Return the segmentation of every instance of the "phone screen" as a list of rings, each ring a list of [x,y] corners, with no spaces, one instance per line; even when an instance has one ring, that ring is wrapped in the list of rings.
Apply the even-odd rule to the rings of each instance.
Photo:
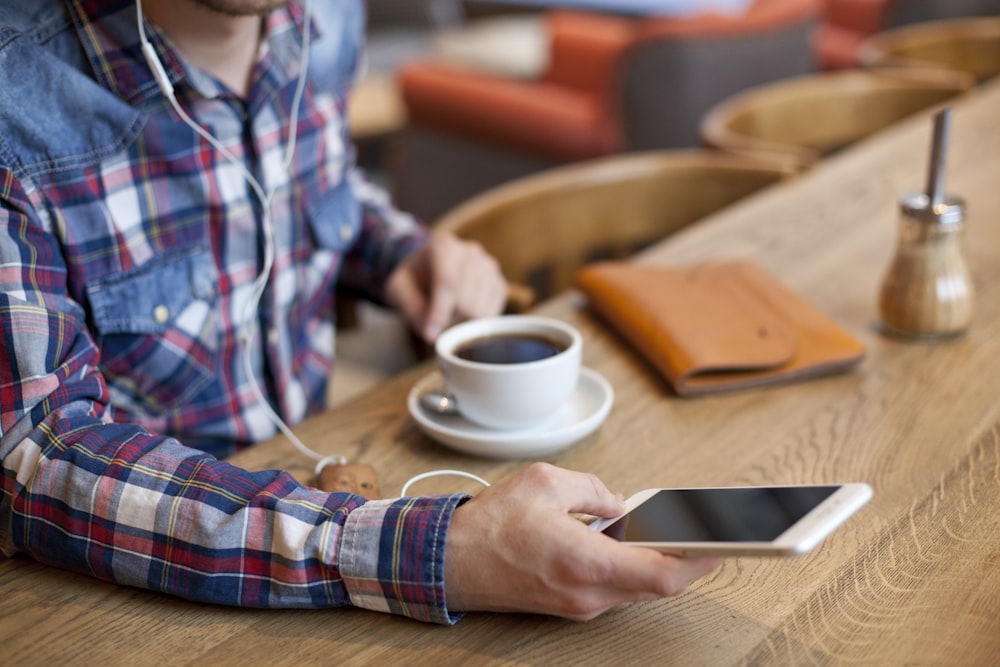
[[[824,486],[686,489],[661,490],[602,531],[624,542],[767,542],[775,539],[840,488],[836,485]]]

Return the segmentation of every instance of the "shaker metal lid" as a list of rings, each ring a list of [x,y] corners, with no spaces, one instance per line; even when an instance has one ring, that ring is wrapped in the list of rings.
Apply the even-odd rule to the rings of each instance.
[[[926,193],[911,193],[901,198],[899,203],[902,214],[929,224],[938,224],[946,226],[959,226],[964,221],[966,205],[964,200],[958,196],[947,195],[941,198],[935,205]]]

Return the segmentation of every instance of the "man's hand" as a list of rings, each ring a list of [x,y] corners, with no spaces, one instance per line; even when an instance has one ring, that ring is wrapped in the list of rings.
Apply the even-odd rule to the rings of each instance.
[[[389,277],[386,287],[387,302],[402,313],[408,324],[428,342],[433,342],[442,331],[452,324],[462,320],[499,314],[505,303],[507,286],[495,259],[484,251],[478,243],[462,240],[449,233],[433,232],[427,245],[407,258]]]
[[[447,536],[445,566],[447,606],[451,611],[522,611],[548,614],[585,621],[623,603],[657,599],[681,594],[696,579],[713,571],[722,562],[715,558],[678,558],[648,549],[626,546],[603,534],[594,532],[570,513],[581,513],[613,518],[624,511],[624,501],[610,492],[595,476],[563,470],[546,464],[537,464],[490,487],[456,510]]]

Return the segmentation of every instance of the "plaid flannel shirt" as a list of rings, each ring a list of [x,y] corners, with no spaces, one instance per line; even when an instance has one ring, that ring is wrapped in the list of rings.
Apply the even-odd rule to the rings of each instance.
[[[452,622],[444,601],[443,552],[446,530],[459,496],[367,502],[356,496],[318,492],[277,471],[249,473],[219,459],[276,432],[256,402],[243,367],[239,328],[251,285],[262,265],[261,204],[239,170],[180,120],[158,88],[141,56],[133,2],[117,0],[0,0],[0,451],[4,465],[0,503],[0,550],[112,581],[214,603],[261,607],[315,607],[351,604],[438,622]],[[426,239],[425,231],[356,174],[344,119],[346,96],[355,73],[364,30],[362,0],[314,2],[308,83],[298,118],[288,117],[299,69],[305,16],[296,2],[267,16],[250,92],[244,100],[187,61],[152,25],[147,31],[187,111],[229,149],[273,195],[276,261],[254,325],[253,372],[275,409],[292,423],[322,407],[333,354],[334,286],[343,283],[378,299],[385,276]],[[299,137],[291,169],[283,169],[282,154],[294,122]]]

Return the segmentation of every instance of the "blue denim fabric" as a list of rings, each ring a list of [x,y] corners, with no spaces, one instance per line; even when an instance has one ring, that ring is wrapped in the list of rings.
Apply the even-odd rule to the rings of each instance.
[[[94,163],[119,151],[136,137],[143,123],[143,113],[97,83],[89,72],[90,68],[62,2],[43,0],[31,3],[3,0],[0,4],[0,105],[3,110],[3,132],[0,136],[0,158],[20,176],[28,178]]]

